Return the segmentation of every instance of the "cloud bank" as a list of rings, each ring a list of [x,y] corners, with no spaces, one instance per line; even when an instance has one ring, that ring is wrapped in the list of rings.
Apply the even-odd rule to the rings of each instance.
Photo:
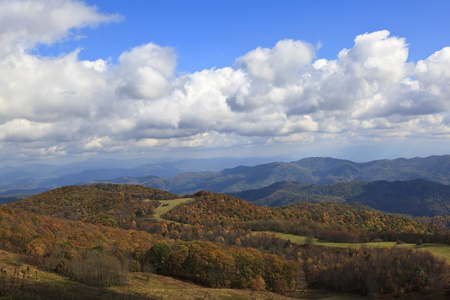
[[[333,60],[317,58],[314,47],[307,42],[287,39],[279,41],[271,48],[257,48],[237,58],[234,65],[227,68],[203,70],[190,74],[176,75],[176,55],[174,49],[149,43],[123,52],[115,65],[101,57],[94,61],[83,61],[78,58],[79,50],[57,57],[42,57],[31,53],[38,44],[49,44],[76,37],[76,29],[120,20],[119,16],[102,14],[94,8],[76,1],[51,0],[47,1],[0,1],[0,148],[2,153],[16,153],[20,156],[51,157],[62,155],[87,155],[100,152],[132,153],[183,147],[199,148],[232,147],[246,145],[286,144],[319,142],[356,144],[368,140],[376,141],[391,138],[445,138],[450,136],[450,129],[448,113],[450,108],[450,47],[439,50],[426,59],[416,62],[408,62],[408,45],[405,38],[393,36],[386,30],[358,35],[352,48],[340,51]]]

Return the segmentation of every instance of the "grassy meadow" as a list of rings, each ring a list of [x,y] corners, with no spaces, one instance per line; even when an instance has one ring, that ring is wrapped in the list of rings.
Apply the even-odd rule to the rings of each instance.
[[[158,200],[161,204],[160,206],[155,209],[155,213],[153,217],[158,221],[162,221],[163,220],[161,216],[171,210],[178,205],[184,203],[191,201],[193,201],[193,198],[178,198],[180,199],[166,200]]]
[[[343,248],[352,247],[358,247],[362,246],[376,248],[381,248],[387,246],[391,247],[396,246],[406,247],[418,250],[426,250],[430,251],[434,255],[438,257],[445,258],[450,264],[450,245],[442,244],[428,243],[424,243],[420,245],[412,244],[398,244],[395,242],[371,242],[362,244],[360,243],[337,243],[325,242],[320,240],[316,238],[313,238],[313,244],[320,246],[333,247]],[[291,242],[299,244],[304,244],[306,240],[306,236],[299,236],[295,235],[276,232],[269,232],[277,234],[281,238],[287,240],[291,240]]]

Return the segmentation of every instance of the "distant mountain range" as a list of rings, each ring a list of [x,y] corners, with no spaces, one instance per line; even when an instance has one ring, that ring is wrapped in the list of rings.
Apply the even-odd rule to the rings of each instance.
[[[0,195],[5,195],[27,193],[38,193],[59,187],[69,185],[81,184],[88,181],[93,181],[108,180],[120,177],[141,177],[145,176],[166,177],[171,177],[184,172],[217,171],[221,170],[226,167],[237,166],[243,164],[255,165],[263,162],[267,162],[267,158],[254,157],[249,159],[239,158],[223,158],[173,160],[166,158],[167,162],[155,163],[147,163],[143,164],[138,161],[128,160],[119,161],[106,159],[98,160],[90,160],[79,162],[60,165],[44,164],[32,164],[17,166],[6,166],[0,167]]]
[[[215,192],[232,193],[263,188],[278,182],[298,182],[320,184],[360,181],[408,181],[416,179],[422,179],[433,183],[450,184],[450,155],[422,158],[383,160],[379,160],[363,163],[358,163],[347,160],[319,157],[303,159],[291,162],[276,162],[251,166],[241,166],[219,170],[224,166],[230,166],[246,162],[242,159],[202,159],[188,160],[157,164],[145,164],[127,168],[122,164],[116,164],[112,161],[99,163],[95,162],[88,164],[78,163],[60,166],[46,165],[33,165],[22,167],[6,167],[0,168],[0,195],[7,195],[21,193],[37,193],[62,186],[99,182],[138,184],[161,189],[178,194],[191,194],[201,190],[207,190]],[[252,159],[247,161],[248,164],[256,163],[262,159]]]
[[[190,194],[202,189],[215,192],[234,193],[246,190],[259,189],[278,182],[299,182],[321,184],[358,181],[408,181],[416,179],[421,179],[431,182],[445,184],[450,184],[450,155],[444,156],[433,156],[426,158],[418,158],[406,159],[402,158],[391,160],[380,160],[363,163],[356,163],[351,161],[331,158],[307,158],[287,163],[278,162],[258,165],[253,167],[241,166],[223,170],[219,172],[200,172],[182,173],[170,178],[164,178],[152,176],[146,177],[122,177],[110,180],[106,180],[103,182],[138,184],[161,189],[178,194]]]
[[[254,203],[258,205],[277,206],[288,205],[303,202],[313,202],[331,201],[343,203],[357,202],[376,209],[388,212],[407,214],[415,216],[425,216],[450,215],[450,186],[430,182],[420,179],[409,181],[396,181],[392,182],[384,181],[364,182],[360,181],[352,182],[346,182],[322,185],[316,184],[285,182],[276,183],[264,188],[235,193],[231,193],[232,196],[238,197]]]

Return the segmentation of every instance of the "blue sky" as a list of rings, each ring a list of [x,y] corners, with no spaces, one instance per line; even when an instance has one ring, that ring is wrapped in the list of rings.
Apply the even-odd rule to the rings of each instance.
[[[294,160],[309,156],[329,156],[364,161],[381,158],[409,157],[448,153],[450,132],[450,70],[449,1],[143,1],[16,0],[0,2],[0,156],[5,161],[65,161],[101,157],[160,157],[268,156],[287,155]]]
[[[176,49],[178,57],[177,71],[182,72],[193,72],[214,67],[219,68],[231,66],[236,58],[259,46],[270,48],[282,39],[302,40],[315,45],[322,45],[316,54],[320,58],[335,59],[339,50],[352,47],[354,38],[359,34],[387,29],[393,35],[406,38],[409,45],[409,60],[414,61],[425,58],[450,44],[450,35],[446,32],[450,25],[448,15],[450,8],[448,1],[391,1],[387,0],[373,1],[269,1],[265,0],[257,1],[162,1],[136,0],[130,1],[114,0],[90,1],[84,2],[95,6],[103,13],[121,14],[122,18],[120,22],[104,25],[94,28],[82,28],[81,34],[86,35],[84,39],[67,43],[58,44],[52,49],[56,55],[62,51],[71,51],[77,47],[82,47],[81,58],[93,60],[100,58],[117,58],[124,50],[150,42],[163,46],[169,46]]]

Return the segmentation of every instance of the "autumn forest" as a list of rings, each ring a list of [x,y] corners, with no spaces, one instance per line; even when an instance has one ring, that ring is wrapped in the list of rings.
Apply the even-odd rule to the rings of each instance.
[[[375,297],[447,297],[449,292],[450,268],[450,229],[433,218],[422,218],[382,212],[359,203],[341,203],[330,201],[311,203],[306,202],[278,207],[258,206],[245,200],[224,194],[203,191],[183,196],[144,186],[119,184],[93,184],[76,186],[65,186],[0,206],[0,248],[7,253],[16,253],[18,262],[29,269],[22,270],[24,281],[26,276],[33,278],[30,269],[53,273],[74,282],[103,289],[129,285],[132,274],[162,275],[207,287],[245,290],[250,293],[263,292],[281,296],[307,299],[306,291],[327,290],[336,294]],[[23,277],[6,271],[6,266],[1,266],[0,299],[28,299],[72,298],[62,290],[39,289],[37,285],[13,284],[15,278]],[[159,297],[132,292],[123,299],[159,299]],[[432,251],[438,245],[443,252]],[[297,240],[286,236],[296,236]]]

